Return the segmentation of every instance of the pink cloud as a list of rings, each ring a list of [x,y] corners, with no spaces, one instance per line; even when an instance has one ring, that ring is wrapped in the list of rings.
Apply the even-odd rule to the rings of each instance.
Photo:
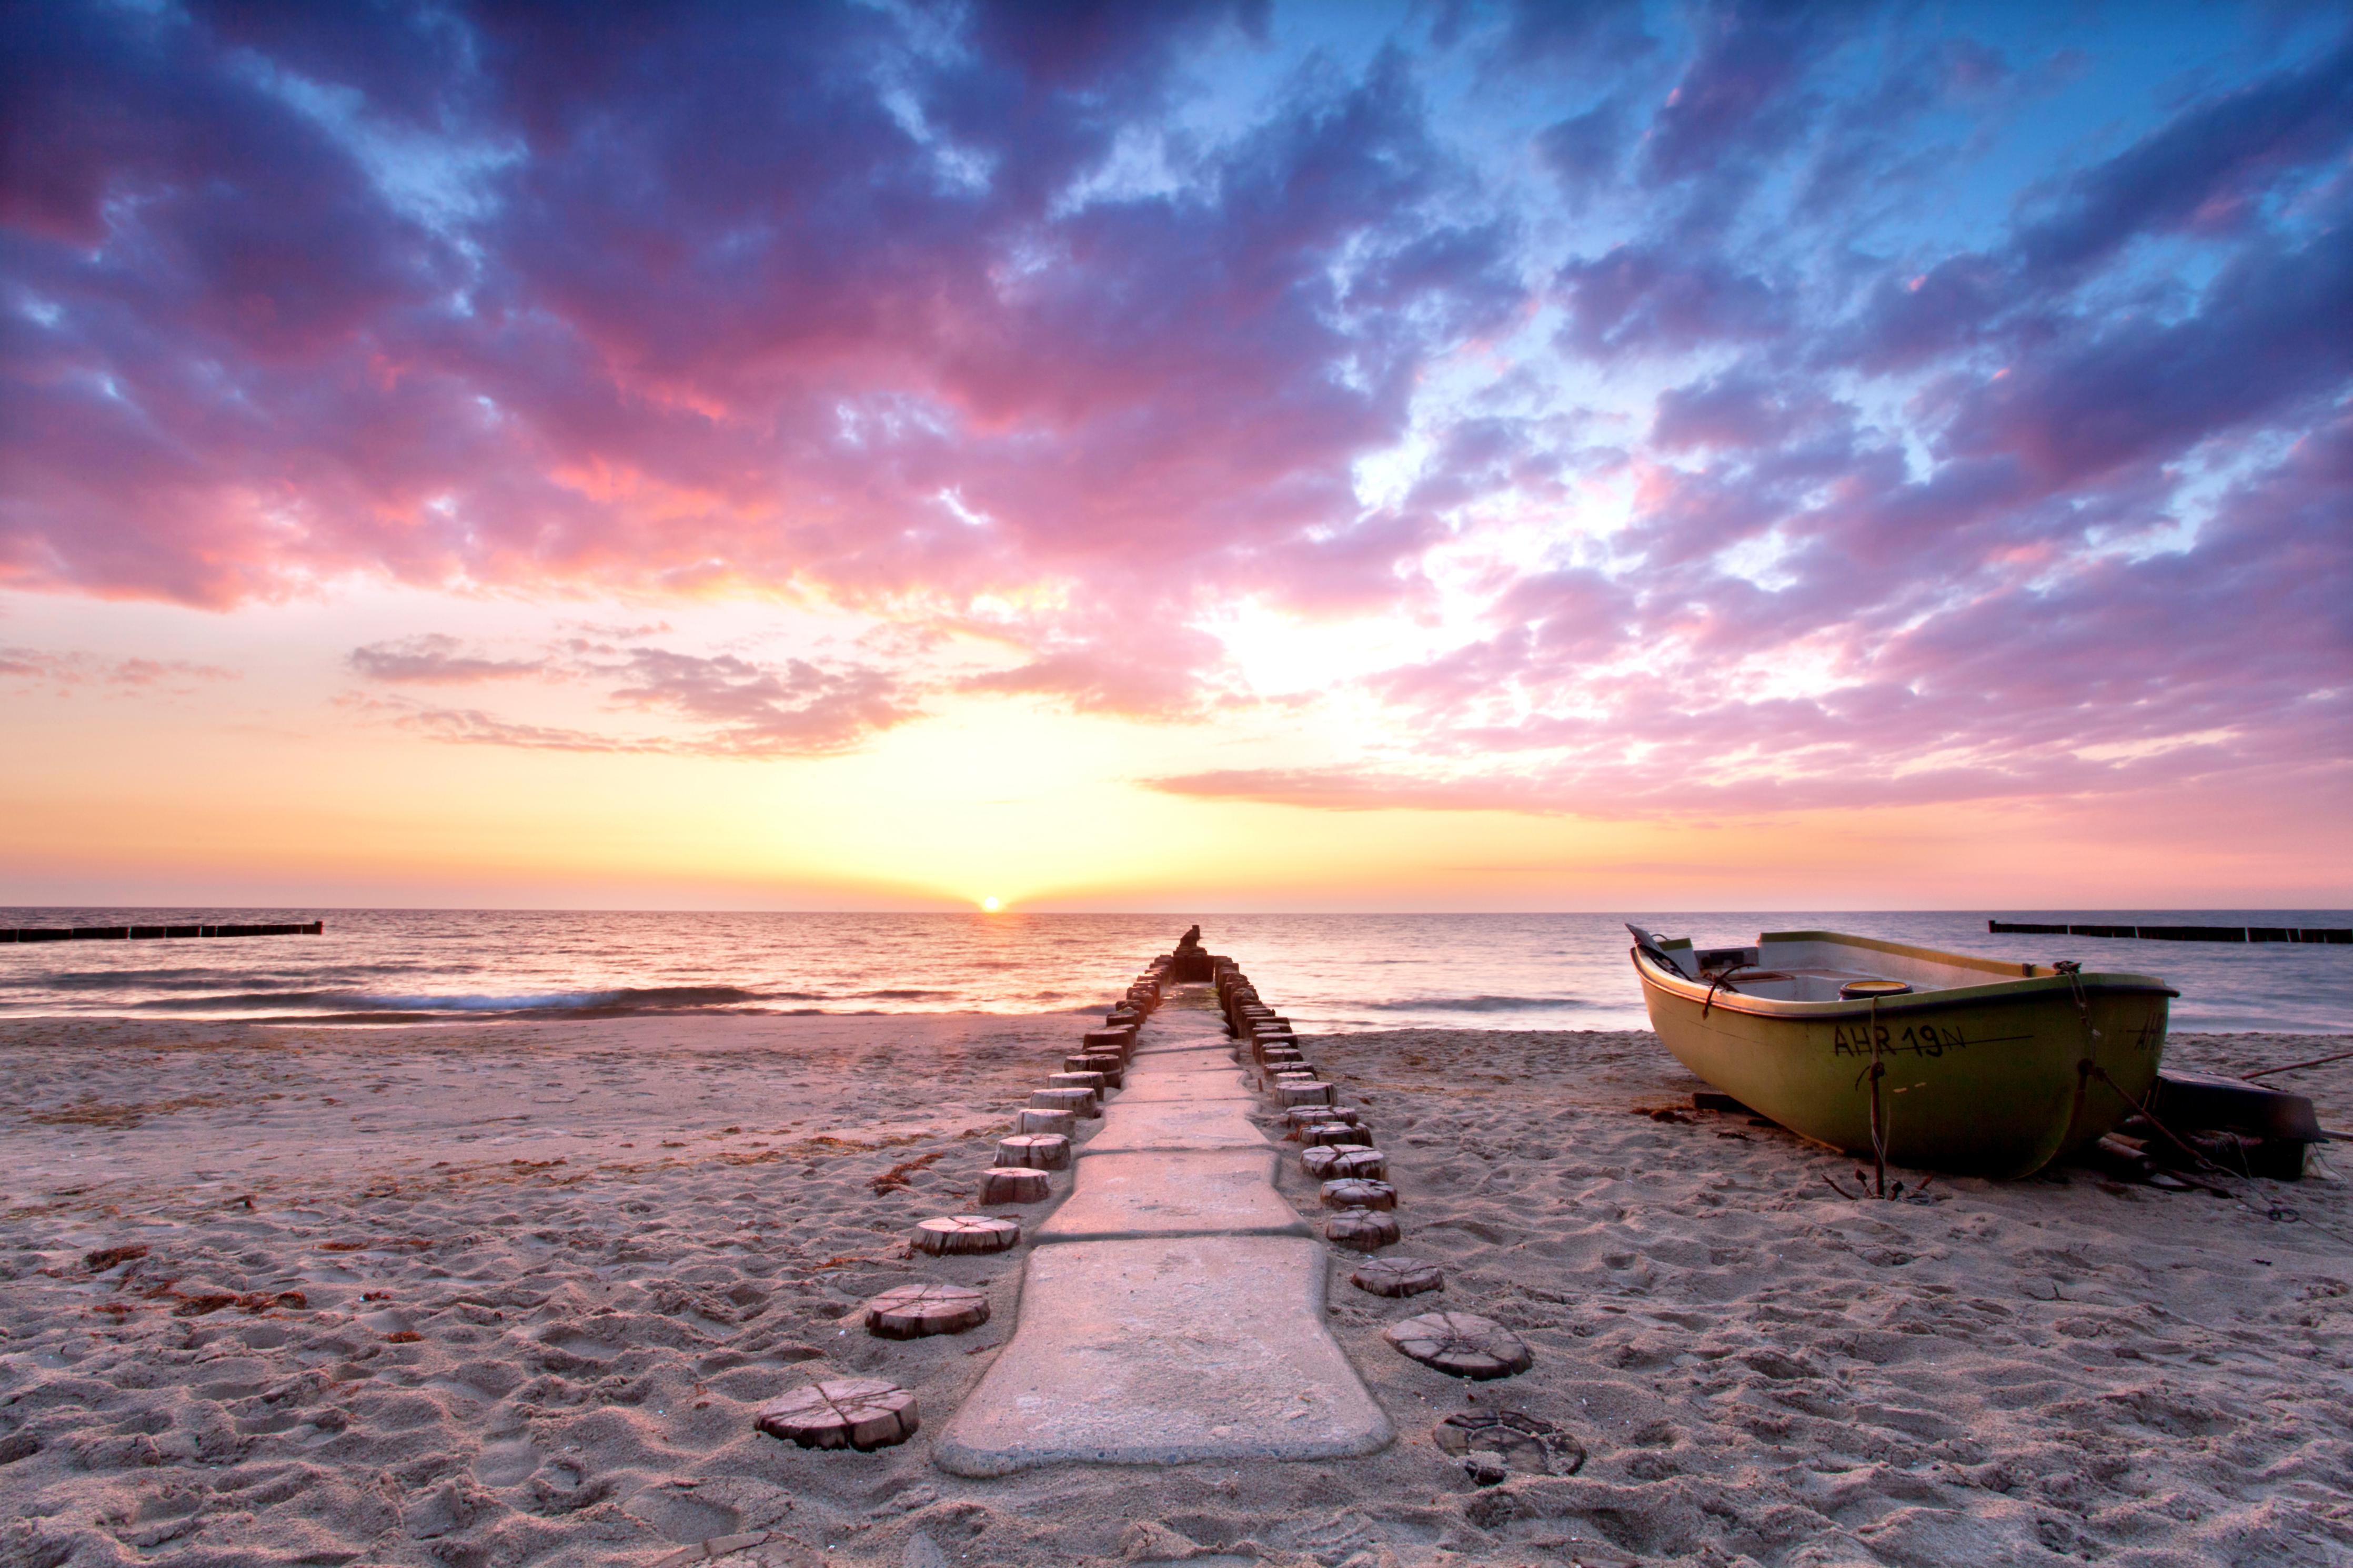
[[[241,672],[220,666],[180,659],[160,660],[142,658],[114,659],[82,652],[59,653],[21,647],[0,646],[0,679],[51,686],[62,693],[79,688],[98,687],[130,692],[166,688],[182,694],[193,689],[188,683],[236,680]]]
[[[1250,699],[1207,618],[1242,597],[1308,619],[1473,617],[1454,647],[1356,680],[1409,756],[1378,774],[1196,775],[1327,805],[1432,790],[1428,799],[1972,798],[2263,765],[2321,769],[2344,721],[2307,672],[2346,659],[2344,402],[2353,388],[2352,116],[2340,41],[2173,97],[2090,153],[2008,121],[2034,62],[1890,11],[1884,79],[1856,87],[1857,30],[1835,11],[1704,5],[1653,39],[1638,7],[1416,12],[1433,47],[1471,47],[1468,102],[1400,46],[1356,68],[1307,60],[1262,98],[1195,95],[1218,50],[1283,47],[1267,6],[1205,4],[1040,14],[1015,6],[576,16],[524,6],[139,13],[61,5],[10,25],[20,81],[0,191],[0,584],[226,609],[355,575],[548,593],[811,595],[923,633],[994,638],[1010,662],[964,688],[1166,717]],[[929,689],[905,668],[683,653],[617,630],[605,648],[499,653],[428,635],[353,650],[355,676],[407,688],[538,677],[590,684],[638,727],[607,736],[378,696],[396,721],[451,741],[789,756],[853,746],[916,715]],[[1458,146],[1528,93],[1543,107],[1507,143],[1615,226],[1567,224]],[[1963,190],[1949,170],[2014,132],[2049,167]],[[1469,589],[1432,563],[1482,549],[1488,507],[1526,533]],[[1577,486],[1634,476],[1625,527],[1591,526]],[[1932,214],[1947,194],[1970,201],[1967,250]],[[1827,670],[1802,692],[1757,671]],[[1933,122],[1975,116],[1967,146]]]
[[[431,633],[359,647],[347,659],[353,673],[381,685],[459,685],[532,676],[599,685],[607,706],[671,721],[661,730],[596,731],[511,720],[480,709],[442,707],[401,697],[353,696],[348,707],[445,742],[572,751],[670,753],[751,758],[819,755],[850,750],[922,713],[914,694],[900,678],[868,664],[793,658],[771,664],[731,654],[703,656],[644,645],[627,646],[567,638],[529,659],[494,658],[469,652],[458,638]]]
[[[2069,562],[2012,558],[2000,531],[1964,513],[1936,581],[1947,602],[1923,613],[1869,587],[1841,606],[1845,556],[1799,557],[1791,587],[1738,592],[1689,563],[1666,574],[1612,581],[1589,573],[1525,584],[1496,603],[1500,626],[1490,638],[1377,677],[1377,689],[1422,716],[1416,759],[1370,769],[1230,770],[1154,781],[1175,792],[1352,810],[1398,805],[1608,814],[2095,795],[2196,780],[2334,800],[2353,791],[2352,625],[2340,588],[2353,578],[2353,531],[2333,524],[2353,483],[2353,419],[2340,418],[2221,498],[2213,519],[2188,549]],[[1762,696],[1748,688],[1807,636],[1838,668],[1810,696]],[[1499,697],[1531,707],[1528,716],[1501,722],[1490,716]],[[2251,641],[2242,606],[2264,605],[2261,639]]]

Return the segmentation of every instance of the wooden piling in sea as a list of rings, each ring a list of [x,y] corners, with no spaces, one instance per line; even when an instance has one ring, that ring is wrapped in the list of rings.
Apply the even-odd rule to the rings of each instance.
[[[151,924],[112,926],[0,928],[0,944],[60,942],[206,939],[323,934],[323,921],[307,922]]]

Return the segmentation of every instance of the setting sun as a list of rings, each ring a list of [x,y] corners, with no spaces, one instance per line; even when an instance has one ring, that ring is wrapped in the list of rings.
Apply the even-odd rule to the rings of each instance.
[[[984,897],[979,903],[984,912],[995,913],[1001,910],[1002,903],[1000,899],[994,895]]]

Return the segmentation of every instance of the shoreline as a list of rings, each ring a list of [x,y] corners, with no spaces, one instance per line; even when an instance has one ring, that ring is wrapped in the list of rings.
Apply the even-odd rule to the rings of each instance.
[[[2246,1185],[2300,1223],[2216,1197],[2105,1184],[2083,1169],[2021,1184],[1939,1177],[1918,1205],[1842,1201],[1820,1178],[1850,1163],[1778,1130],[1704,1113],[1654,1121],[1699,1087],[1645,1032],[1403,1029],[1314,1037],[1318,1064],[1373,1116],[1400,1194],[1401,1253],[1443,1263],[1446,1293],[1406,1303],[1362,1296],[1335,1274],[1330,1325],[1401,1434],[1366,1460],[1229,1468],[1070,1466],[977,1483],[936,1469],[928,1445],[1013,1327],[1022,1258],[911,1258],[900,1237],[917,1217],[965,1209],[1012,1107],[1075,1037],[1073,1015],[834,1015],[495,1022],[395,1029],[79,1020],[0,1028],[0,1558],[64,1546],[75,1564],[187,1552],[212,1560],[659,1563],[702,1540],[752,1536],[734,1562],[1349,1564],[1622,1563],[1683,1553],[1722,1563],[2031,1562],[2087,1551],[2126,1563],[2338,1561],[2353,1545],[2343,1477],[2353,1459],[2353,1188],[2341,1179]],[[754,1434],[750,1411],[785,1387],[833,1372],[892,1377],[919,1393],[925,1426],[909,1445],[871,1455],[807,1453]],[[1438,1415],[1478,1407],[1520,1409],[1565,1427],[1589,1454],[1579,1471],[1475,1488],[1430,1437]],[[1535,1347],[1536,1368],[1504,1384],[1460,1384],[1389,1352],[1379,1327],[1432,1303],[1503,1320]],[[866,1337],[854,1314],[879,1289],[923,1279],[984,1289],[995,1317],[963,1337],[891,1343]],[[2206,1071],[2353,1047],[2348,1036],[2178,1036],[2168,1062]],[[2334,1127],[2353,1123],[2353,1062],[2288,1078]],[[1307,1214],[1316,1194],[1287,1160],[1281,1190]]]
[[[351,1015],[227,1016],[210,1014],[90,1013],[0,1013],[0,1050],[21,1031],[140,1028],[221,1033],[295,1029],[318,1031],[324,1036],[406,1031],[433,1036],[454,1032],[632,1025],[694,1026],[703,1022],[771,1022],[796,1020],[912,1020],[1077,1023],[1101,1014],[1100,1004],[1051,1011],[1004,1012],[978,1008],[895,1012],[874,1009],[699,1009],[670,1011],[556,1011],[481,1015],[452,1012],[380,1016]],[[1329,1040],[1416,1031],[1491,1034],[1580,1036],[1653,1033],[1647,1023],[1576,1028],[1454,1023],[1314,1023],[1293,1008],[1295,1026],[1304,1034]],[[2185,1040],[2201,1051],[2226,1041],[2282,1045],[2302,1041],[2345,1041],[2353,1049],[2353,1025],[2343,1028],[2260,1026],[2168,1028],[2168,1051]],[[2239,1058],[2249,1069],[2270,1064],[2261,1056]],[[194,1041],[174,1041],[165,1048],[175,1048]]]

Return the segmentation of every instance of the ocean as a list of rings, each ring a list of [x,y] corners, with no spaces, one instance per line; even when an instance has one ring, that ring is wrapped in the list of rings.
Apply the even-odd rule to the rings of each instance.
[[[2211,944],[1988,934],[1986,921],[2348,926],[2348,910],[1784,911],[1754,913],[1205,915],[767,913],[339,910],[0,909],[0,926],[324,921],[323,936],[0,945],[0,1020],[47,1016],[260,1019],[359,1026],[501,1018],[729,1013],[1087,1012],[1101,1006],[1196,919],[1211,951],[1232,954],[1302,1029],[1332,1032],[1416,1026],[1526,1029],[1618,1029],[1648,1026],[1628,960],[1624,920],[1712,945],[1749,942],[1762,930],[1832,929],[2010,960],[2081,959],[2088,969],[2158,974],[2182,992],[2172,1011],[2177,1031],[2353,1032],[2353,947]]]

